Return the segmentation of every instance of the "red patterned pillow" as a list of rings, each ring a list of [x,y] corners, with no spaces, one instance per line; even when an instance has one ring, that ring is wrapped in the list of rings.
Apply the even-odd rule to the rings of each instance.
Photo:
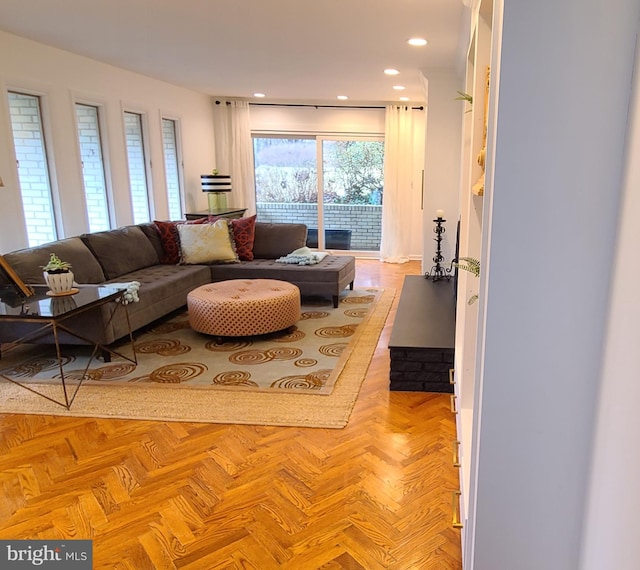
[[[177,223],[198,224],[206,223],[208,221],[207,217],[197,219],[185,222],[161,221],[153,221],[158,230],[162,246],[165,254],[160,259],[160,263],[165,264],[177,264],[180,259],[180,252],[179,235],[177,227]]]
[[[153,221],[159,233],[160,238],[164,253],[160,259],[160,263],[165,264],[178,264],[180,252],[178,241],[178,234],[176,226],[176,222],[166,221]]]
[[[239,260],[250,261],[254,260],[253,249],[255,234],[256,215],[248,217],[235,219],[230,220],[237,252]]]

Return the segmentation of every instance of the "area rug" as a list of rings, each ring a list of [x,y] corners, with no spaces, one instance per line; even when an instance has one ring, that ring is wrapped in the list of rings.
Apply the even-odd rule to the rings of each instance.
[[[334,313],[331,303],[312,299],[303,305],[303,317],[294,330],[280,336],[267,335],[263,338],[240,339],[234,347],[192,332],[186,325],[186,314],[179,315],[136,338],[139,365],[135,369],[123,360],[91,367],[89,377],[80,387],[69,410],[6,380],[0,380],[0,413],[17,413],[157,420],[339,428],[346,425],[395,295],[395,291],[369,288],[343,293],[339,307]],[[60,385],[38,381],[37,374],[45,374],[42,365],[13,369],[2,359],[4,373],[23,375],[15,380],[29,383],[43,393],[57,392],[54,397],[60,398]],[[304,354],[302,338],[317,337],[323,350]],[[257,374],[255,370],[271,363],[278,379],[261,380],[268,374]],[[228,359],[239,354],[227,369],[217,368],[214,359]],[[319,326],[325,312],[333,313],[333,320]],[[198,344],[189,335],[201,337]]]

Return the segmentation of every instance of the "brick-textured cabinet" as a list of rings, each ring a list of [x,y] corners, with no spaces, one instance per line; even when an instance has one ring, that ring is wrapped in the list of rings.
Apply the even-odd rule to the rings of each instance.
[[[453,393],[453,387],[449,378],[449,372],[454,366],[455,318],[455,302],[453,280],[432,282],[423,276],[407,276],[404,282],[389,344],[391,364],[390,381],[390,389],[401,391],[423,391]]]
[[[392,390],[419,391],[453,393],[453,387],[449,378],[449,372],[454,366],[454,348],[390,348],[391,365],[390,378],[390,385]]]

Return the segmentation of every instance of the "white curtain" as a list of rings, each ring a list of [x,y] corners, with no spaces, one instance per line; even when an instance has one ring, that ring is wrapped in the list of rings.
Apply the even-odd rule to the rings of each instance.
[[[253,145],[251,136],[249,104],[245,101],[217,102],[214,111],[214,128],[216,152],[216,167],[221,174],[230,174],[232,178],[232,190],[229,200],[231,206],[248,209],[245,215],[251,215],[256,213]]]
[[[412,188],[413,156],[413,138],[414,134],[413,113],[411,106],[386,106],[385,127],[384,186],[382,216],[382,231],[380,251],[381,261],[392,263],[404,263],[409,261],[411,230],[411,213],[409,196]]]

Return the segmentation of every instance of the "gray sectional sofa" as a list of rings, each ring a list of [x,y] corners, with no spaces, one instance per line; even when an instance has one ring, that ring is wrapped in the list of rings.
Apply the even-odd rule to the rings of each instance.
[[[353,285],[355,274],[355,257],[330,255],[316,265],[291,265],[278,263],[274,260],[306,245],[307,227],[302,224],[272,224],[256,222],[253,249],[254,260],[233,263],[201,265],[164,264],[160,262],[164,252],[162,243],[156,224],[150,223],[128,226],[113,230],[87,234],[4,254],[4,258],[24,282],[30,284],[44,284],[42,269],[52,252],[62,259],[71,263],[76,283],[94,285],[135,281],[140,282],[139,301],[127,306],[131,328],[134,331],[186,305],[187,293],[202,284],[230,279],[257,278],[285,280],[299,286],[302,295],[330,295],[337,307],[338,296],[345,287]],[[108,345],[128,335],[128,329],[125,311],[118,311],[110,323],[111,307],[105,306],[96,311],[79,315],[72,325],[75,330],[80,330],[97,343]],[[18,331],[3,326],[0,330],[0,342],[14,341]],[[71,337],[67,341],[74,344],[80,341]]]

